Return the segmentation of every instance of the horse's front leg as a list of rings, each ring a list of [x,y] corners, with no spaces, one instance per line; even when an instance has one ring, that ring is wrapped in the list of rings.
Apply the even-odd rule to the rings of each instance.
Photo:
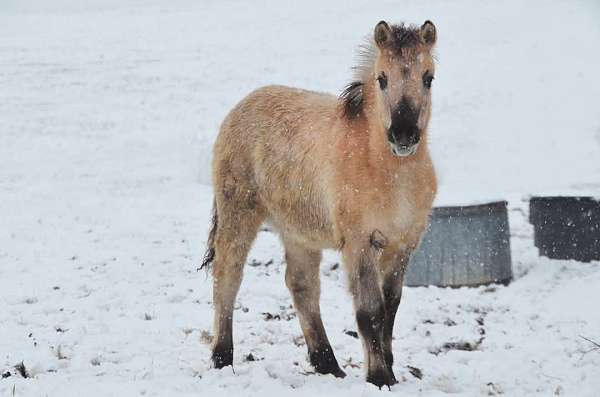
[[[395,384],[396,380],[390,366],[386,365],[384,354],[384,338],[385,306],[378,274],[379,270],[378,263],[385,242],[380,233],[376,232],[364,238],[358,238],[348,242],[343,250],[344,262],[349,274],[350,291],[353,297],[357,323],[359,332],[362,338],[365,355],[365,363],[367,371],[367,381],[379,387]]]
[[[384,357],[388,368],[392,371],[393,360],[392,343],[395,318],[401,299],[402,289],[405,271],[409,261],[410,255],[410,251],[406,250],[396,250],[388,249],[384,254],[381,260],[380,266],[382,278],[382,285],[385,314],[383,336],[383,343]]]

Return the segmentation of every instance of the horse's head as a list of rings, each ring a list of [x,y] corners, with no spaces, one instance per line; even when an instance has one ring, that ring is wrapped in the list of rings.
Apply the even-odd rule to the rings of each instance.
[[[434,61],[432,55],[432,49],[436,41],[436,29],[432,22],[427,21],[420,27],[407,27],[403,25],[389,25],[382,20],[375,26],[374,39],[378,52],[374,66],[371,83],[365,80],[364,84],[374,84],[372,89],[375,94],[376,113],[379,114],[393,154],[397,156],[407,156],[415,153],[422,135],[426,130],[431,114],[431,87],[434,76]]]

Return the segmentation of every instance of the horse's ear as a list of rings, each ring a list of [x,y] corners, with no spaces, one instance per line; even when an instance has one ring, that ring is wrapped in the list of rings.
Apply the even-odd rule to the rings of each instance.
[[[384,21],[380,21],[376,26],[374,30],[374,38],[375,42],[380,49],[384,47],[389,40],[391,36],[391,30],[388,24]]]
[[[435,25],[432,22],[428,20],[424,22],[425,23],[421,26],[420,31],[421,37],[424,43],[429,46],[433,46],[435,43],[437,39],[437,34]]]

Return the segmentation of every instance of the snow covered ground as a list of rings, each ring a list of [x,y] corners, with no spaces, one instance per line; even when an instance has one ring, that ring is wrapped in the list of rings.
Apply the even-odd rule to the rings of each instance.
[[[546,395],[595,396],[600,388],[600,351],[584,337],[600,342],[600,265],[540,259],[533,245],[525,198],[536,193],[562,193],[600,196],[600,6],[597,2],[515,1],[477,3],[465,1],[300,2],[291,4],[262,0],[256,2],[4,0],[0,4],[0,364],[0,395],[12,396],[333,395],[382,395],[377,388],[364,382],[360,341],[345,333],[356,329],[350,300],[336,254],[327,253],[322,268],[322,314],[333,346],[349,377],[342,379],[310,374],[300,328],[283,282],[284,268],[280,244],[274,235],[263,231],[251,253],[235,314],[235,371],[210,369],[208,341],[212,318],[210,277],[195,270],[203,250],[212,198],[209,184],[211,147],[223,115],[247,92],[266,83],[281,83],[337,93],[349,80],[355,47],[380,19],[420,23],[429,18],[437,24],[439,38],[432,127],[432,148],[440,176],[439,204],[476,202],[491,198],[509,198],[515,280],[510,286],[469,289],[406,288],[395,329],[395,372],[401,382],[391,388],[398,395]],[[414,377],[407,366],[421,369],[422,379]],[[22,361],[26,378],[14,368]],[[467,350],[447,349],[458,343]]]

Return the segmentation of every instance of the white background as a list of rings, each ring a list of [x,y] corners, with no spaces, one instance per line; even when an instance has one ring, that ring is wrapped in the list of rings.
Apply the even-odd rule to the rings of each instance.
[[[351,77],[356,47],[380,19],[418,23],[430,18],[439,29],[431,145],[440,179],[438,204],[467,203],[499,198],[510,200],[514,281],[509,287],[449,290],[433,288],[406,288],[395,331],[395,372],[402,381],[391,390],[401,395],[483,394],[593,396],[599,388],[600,352],[579,335],[600,341],[599,265],[541,259],[533,247],[525,199],[532,194],[600,195],[600,6],[596,2],[520,1],[491,2],[443,1],[318,2],[144,1],[5,1],[0,2],[0,351],[0,371],[13,374],[0,382],[0,394],[21,396],[196,395],[336,395],[379,395],[376,387],[364,383],[360,342],[342,332],[356,328],[342,270],[328,270],[340,258],[328,252],[323,264],[322,312],[338,361],[359,365],[346,367],[347,379],[311,375],[297,320],[265,321],[263,313],[291,315],[291,299],[284,285],[281,247],[275,236],[262,232],[248,260],[275,260],[271,266],[247,266],[235,316],[235,372],[211,370],[206,334],[211,328],[211,278],[195,270],[203,251],[211,202],[210,177],[211,146],[223,117],[240,98],[261,85],[279,83],[338,94]],[[448,341],[477,342],[483,331],[486,335],[478,351],[430,354]],[[12,367],[23,361],[32,378],[21,379]],[[422,368],[423,380],[412,377],[405,365]],[[260,361],[243,361],[250,352]]]

